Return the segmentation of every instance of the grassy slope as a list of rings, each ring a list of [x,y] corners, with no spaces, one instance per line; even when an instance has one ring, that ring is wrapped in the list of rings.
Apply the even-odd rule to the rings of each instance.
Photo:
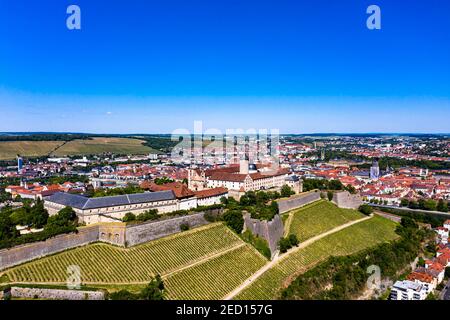
[[[237,296],[236,299],[275,299],[279,292],[280,288],[287,286],[294,276],[303,272],[331,256],[348,255],[390,240],[397,238],[395,231],[396,223],[378,216],[375,216],[369,220],[358,223],[345,229],[319,240],[311,245],[299,250],[281,261],[276,266],[265,273]]]
[[[321,233],[325,232],[345,223],[362,218],[364,215],[354,210],[339,208],[329,201],[322,200],[304,208],[299,209],[292,213],[294,215],[290,227],[289,233],[296,234],[300,241],[304,241]]]
[[[49,154],[53,150],[64,143],[63,141],[7,141],[5,142],[0,142],[0,160],[10,160],[15,158],[17,154],[27,157],[34,157],[45,156]]]
[[[127,249],[100,243],[90,245],[70,250],[15,267],[5,272],[11,282],[22,282],[65,283],[67,276],[67,266],[72,265],[78,265],[81,269],[83,283],[115,283],[144,282],[149,280],[151,276],[158,273],[162,275],[226,249],[244,243],[223,224],[214,224],[192,230],[172,236],[167,237]]]

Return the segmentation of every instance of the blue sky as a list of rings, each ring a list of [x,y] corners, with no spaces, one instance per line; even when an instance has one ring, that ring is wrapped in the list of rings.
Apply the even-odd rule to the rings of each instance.
[[[112,133],[169,133],[178,128],[192,129],[194,120],[202,120],[204,128],[275,128],[285,133],[346,132],[449,132],[450,106],[450,2],[446,0],[389,1],[385,0],[236,1],[230,0],[129,0],[125,1],[87,0],[0,0],[0,131],[66,131]],[[81,7],[82,30],[72,32],[66,28],[66,7],[75,3]],[[373,3],[379,5],[382,13],[382,29],[374,31],[366,29],[366,8]]]

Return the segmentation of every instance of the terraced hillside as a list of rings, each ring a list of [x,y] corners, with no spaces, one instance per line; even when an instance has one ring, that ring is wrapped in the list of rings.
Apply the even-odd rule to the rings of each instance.
[[[292,215],[288,234],[289,233],[296,234],[300,242],[344,224],[350,221],[354,221],[365,216],[356,210],[338,208],[337,206],[330,202],[325,200],[321,200],[290,213]]]
[[[375,245],[398,238],[395,232],[396,223],[378,216],[374,216],[373,218],[353,225],[335,233],[327,236],[283,258],[272,268],[268,270],[235,297],[237,299],[249,300],[266,299],[276,299],[281,288],[287,286],[292,278],[331,256],[336,256],[349,255]]]
[[[81,281],[86,284],[105,283],[117,284],[134,283],[144,283],[149,280],[152,275],[159,274],[164,275],[208,257],[234,247],[243,246],[243,242],[225,226],[221,224],[213,224],[130,248],[122,248],[100,243],[86,246],[70,250],[15,267],[5,272],[11,282],[44,283],[65,283],[67,276],[67,267],[71,265],[78,265],[81,269]]]
[[[221,299],[228,293],[237,287],[265,264],[268,261],[263,257],[250,245],[247,244],[205,262],[169,276],[165,281],[169,299],[185,299],[192,300]]]

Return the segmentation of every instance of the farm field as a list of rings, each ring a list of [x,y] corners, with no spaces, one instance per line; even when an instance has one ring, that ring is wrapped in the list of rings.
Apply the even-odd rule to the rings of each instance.
[[[198,228],[130,248],[123,248],[101,243],[93,244],[70,250],[21,265],[5,271],[10,282],[41,283],[65,283],[67,276],[67,266],[76,265],[81,268],[81,279],[83,284],[117,284],[144,283],[156,274],[164,275],[208,257],[234,247],[241,246],[245,243],[224,225],[219,223]]]
[[[393,240],[397,238],[395,231],[396,223],[378,216],[374,216],[373,218],[356,224],[321,239],[304,248],[300,249],[285,258],[281,258],[278,264],[266,272],[238,295],[235,299],[252,300],[276,299],[280,289],[286,286],[293,277],[307,270],[315,265],[331,256],[349,255],[384,242]]]
[[[237,287],[265,264],[268,261],[252,247],[247,244],[203,263],[202,263],[174,274],[164,279],[169,299],[205,300],[216,299],[220,299]]]
[[[67,142],[63,141],[4,141],[0,142],[0,160],[13,160],[19,154],[25,157],[38,157],[51,155],[56,156],[84,155],[97,154],[107,152],[119,154],[142,154],[155,153],[158,151],[143,144],[144,140],[125,138],[105,138],[95,137],[95,138],[83,140],[79,139]]]
[[[63,141],[2,141],[0,144],[0,160],[10,160],[14,159],[19,154],[26,157],[36,157],[45,156],[64,143]]]
[[[55,156],[76,155],[81,155],[98,154],[108,152],[119,154],[147,154],[153,152],[157,152],[153,149],[142,144],[146,141],[136,139],[124,138],[103,138],[97,137],[90,139],[69,141],[56,150],[51,154]]]
[[[338,207],[329,201],[322,200],[290,213],[293,215],[289,230],[289,233],[296,234],[300,242],[344,224],[364,217],[364,215],[356,210],[344,209]]]

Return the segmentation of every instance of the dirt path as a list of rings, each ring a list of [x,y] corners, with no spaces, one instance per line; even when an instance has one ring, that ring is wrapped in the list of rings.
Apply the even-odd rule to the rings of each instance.
[[[230,300],[232,299],[268,270],[272,268],[279,263],[285,259],[289,256],[298,251],[327,236],[342,230],[353,225],[364,221],[372,218],[374,216],[369,216],[361,219],[349,222],[318,235],[307,240],[303,242],[297,247],[290,250],[281,256],[276,255],[274,259],[265,265],[249,278],[246,280],[238,287],[222,299],[224,300]]]

